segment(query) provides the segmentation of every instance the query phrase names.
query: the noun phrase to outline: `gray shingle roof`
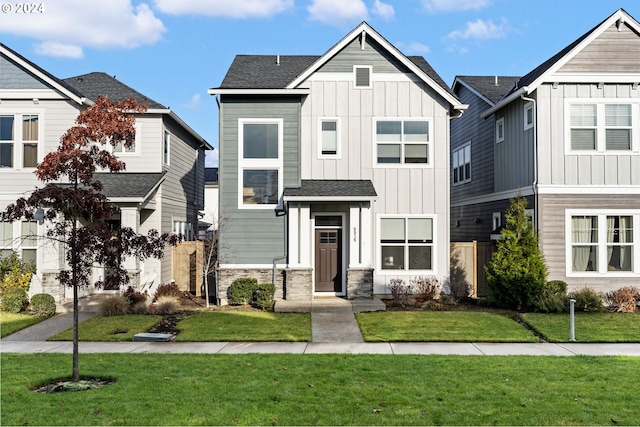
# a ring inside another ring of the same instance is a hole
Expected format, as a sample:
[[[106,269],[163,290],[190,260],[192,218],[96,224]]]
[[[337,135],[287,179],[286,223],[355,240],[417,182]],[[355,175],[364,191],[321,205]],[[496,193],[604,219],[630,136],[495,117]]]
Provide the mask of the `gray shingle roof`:
[[[301,180],[301,186],[297,188],[293,188],[289,187],[284,189],[284,196],[295,197],[377,197],[377,194],[371,180]]]
[[[102,72],[95,72],[68,78],[62,80],[68,85],[74,88],[84,96],[94,101],[101,96],[107,96],[112,102],[118,102],[130,98],[134,98],[140,104],[145,103],[151,109],[166,109],[166,107],[159,103],[140,93],[111,76]]]
[[[100,181],[103,187],[103,193],[109,198],[145,198],[149,193],[164,177],[165,173],[95,173],[95,181]]]
[[[456,80],[462,80],[495,104],[501,99],[503,95],[511,90],[520,78],[516,76],[456,76]]]
[[[444,81],[431,66],[422,56],[408,56],[407,58],[410,60],[424,72],[440,86],[452,95],[457,98],[457,96],[448,86]]]
[[[204,177],[205,183],[218,183],[218,171],[219,171],[218,167],[206,167],[205,170]]]

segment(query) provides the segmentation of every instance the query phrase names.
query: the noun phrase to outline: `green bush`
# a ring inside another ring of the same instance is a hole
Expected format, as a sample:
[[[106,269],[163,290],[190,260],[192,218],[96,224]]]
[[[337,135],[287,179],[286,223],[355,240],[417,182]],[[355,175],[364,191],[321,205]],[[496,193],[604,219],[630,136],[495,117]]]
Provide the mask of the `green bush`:
[[[235,305],[241,305],[248,304],[253,301],[255,291],[258,285],[257,279],[251,278],[238,278],[233,281],[228,290],[228,296],[230,304]]]
[[[163,296],[168,296],[172,297],[181,298],[183,293],[175,282],[171,282],[173,283],[162,284],[158,287],[154,295],[154,299],[157,300]]]
[[[23,262],[18,256],[16,252],[14,252],[9,256],[0,258],[0,294],[9,289],[20,288],[28,292],[29,287],[32,275],[35,270],[35,264],[28,262]]]
[[[4,311],[10,313],[19,313],[23,311],[29,303],[28,294],[26,290],[22,288],[12,288],[5,290],[2,294],[2,298],[0,302],[0,308]]]
[[[502,232],[502,238],[497,243],[497,249],[485,267],[490,300],[497,305],[508,308],[523,310],[534,308],[537,300],[547,283],[547,268],[538,244],[538,236],[534,233],[532,220],[526,214],[526,200],[519,196],[512,200],[506,215],[506,225]]]
[[[584,288],[574,291],[569,294],[569,298],[576,300],[575,307],[578,310],[594,312],[600,312],[604,310],[604,306],[603,295],[597,292],[593,289],[589,287],[584,287]]]
[[[567,285],[564,281],[558,280],[550,281],[543,287],[542,291],[535,300],[535,309],[538,311],[548,313],[559,313],[566,311],[567,303]]]
[[[101,315],[106,317],[123,315],[127,314],[129,307],[128,300],[124,296],[120,295],[110,295],[102,301],[100,307],[100,311]]]
[[[54,315],[56,311],[56,305],[55,300],[53,296],[49,294],[42,293],[33,295],[30,302],[29,310],[32,315],[39,317],[50,317]]]
[[[255,305],[259,308],[264,310],[272,308],[274,303],[275,285],[271,283],[262,283],[257,286],[254,293]]]

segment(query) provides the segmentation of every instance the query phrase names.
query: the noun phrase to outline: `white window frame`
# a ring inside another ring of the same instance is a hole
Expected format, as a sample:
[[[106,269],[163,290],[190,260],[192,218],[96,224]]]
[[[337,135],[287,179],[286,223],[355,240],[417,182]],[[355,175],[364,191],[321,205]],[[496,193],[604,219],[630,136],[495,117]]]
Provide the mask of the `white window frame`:
[[[495,135],[496,143],[499,143],[504,141],[505,137],[505,122],[504,117],[501,118],[496,120],[495,125]]]
[[[437,257],[438,253],[437,226],[437,219],[436,215],[405,214],[378,214],[376,221],[376,259],[375,263],[376,267],[376,274],[381,275],[437,275]],[[405,219],[405,243],[382,244],[381,239],[381,224],[383,219]],[[431,243],[420,244],[414,243],[410,243],[408,237],[408,219],[431,219],[432,223],[432,239]],[[411,245],[426,246],[431,247],[431,269],[413,270],[408,268],[409,248]],[[405,265],[403,269],[382,269],[382,245],[401,246],[404,248],[404,253]]]
[[[570,154],[593,155],[626,155],[640,152],[640,101],[630,98],[609,98],[594,100],[582,98],[565,99],[565,152]],[[595,128],[596,134],[595,149],[581,150],[576,150],[572,149],[571,140],[571,105],[596,105],[596,125],[588,128]],[[605,105],[620,104],[631,105],[631,126],[622,128],[629,128],[631,132],[630,150],[614,150],[606,148],[606,129],[617,129],[622,127],[612,126],[607,126],[606,123]]]
[[[496,230],[502,226],[502,216],[501,212],[493,212],[492,215],[492,231]]]
[[[163,165],[169,166],[170,165],[171,143],[171,133],[166,129],[164,129],[163,132],[162,157],[163,155]]]
[[[238,118],[238,209],[257,209],[262,210],[269,209],[271,210],[281,206],[283,190],[283,142],[284,120],[281,118]],[[244,129],[245,124],[278,124],[278,157],[265,159],[244,159],[244,149],[243,145]],[[276,170],[278,173],[278,202],[274,204],[244,204],[243,197],[243,178],[245,170]]]
[[[371,89],[372,87],[372,78],[373,72],[372,68],[374,68],[370,65],[354,65],[353,68],[353,88],[356,89]],[[359,69],[368,69],[369,79],[368,84],[367,86],[357,85],[357,79],[356,77],[358,68]]]
[[[372,131],[374,152],[372,157],[374,168],[433,168],[433,150],[434,143],[433,139],[434,131],[433,124],[434,120],[430,117],[376,117],[373,121],[373,127]],[[379,142],[377,139],[377,123],[380,121],[397,121],[401,122],[401,141],[397,142]],[[404,122],[428,122],[428,131],[426,143],[421,141],[420,142],[404,141]],[[378,145],[400,145],[400,163],[378,163]],[[427,145],[427,163],[405,163],[405,147],[408,145],[424,145]]]
[[[534,113],[535,115],[533,102],[527,102],[524,106],[524,118],[523,116],[524,124],[524,130],[527,130],[533,128],[535,120]],[[531,115],[531,119],[529,122],[529,112]]]
[[[111,150],[112,154],[116,155],[119,157],[135,156],[139,156],[141,148],[140,147],[140,128],[138,123],[136,123],[135,128],[135,137],[133,146],[133,150],[129,151],[124,150],[124,145],[120,144],[120,150],[117,149],[117,146],[111,146]],[[164,140],[163,142],[163,157],[164,155]]]
[[[318,155],[317,153],[319,159],[337,159],[341,158],[341,126],[339,118],[335,117],[319,117],[318,120],[318,130],[317,134],[318,148]],[[322,125],[326,122],[332,122],[336,124],[336,154],[323,154],[323,132]]]
[[[465,144],[454,151],[452,157],[452,181],[453,185],[458,185],[472,181],[471,180],[472,173],[471,156],[471,140]],[[464,176],[462,179],[458,173],[458,181],[455,180],[455,176],[456,172],[460,167],[462,171]],[[463,162],[461,165],[459,162],[459,158],[461,152],[463,156]],[[467,170],[466,166],[468,163],[468,177],[467,174]]]
[[[24,147],[25,143],[37,145],[37,160],[36,165],[44,158],[44,110],[36,108],[35,109],[27,108],[0,108],[0,116],[14,116],[14,123],[13,121],[14,130],[13,141],[0,141],[0,143],[11,143],[13,147],[12,163],[12,167],[0,167],[0,173],[18,170],[24,170],[31,171],[35,170],[37,166],[24,167]],[[38,116],[38,140],[33,140],[25,141],[23,137],[23,128],[22,124],[23,116]]]
[[[596,209],[592,210],[580,209],[567,209],[565,212],[565,249],[566,277],[640,277],[640,210],[636,209],[622,209],[618,210],[610,209]],[[608,271],[607,232],[607,216],[631,216],[633,229],[633,243],[629,246],[633,247],[632,267],[631,271]],[[597,246],[597,271],[573,271],[572,232],[572,217],[576,216],[592,216],[597,217],[597,242],[593,245]]]

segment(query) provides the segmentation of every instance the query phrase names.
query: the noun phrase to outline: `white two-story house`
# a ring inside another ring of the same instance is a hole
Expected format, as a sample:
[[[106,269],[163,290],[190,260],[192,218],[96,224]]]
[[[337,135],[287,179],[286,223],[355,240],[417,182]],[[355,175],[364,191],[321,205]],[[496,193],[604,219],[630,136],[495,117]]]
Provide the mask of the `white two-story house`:
[[[639,284],[640,274],[640,23],[621,8],[522,78],[457,76],[452,89],[470,107],[464,116],[452,123],[451,234],[456,241],[489,241],[499,233],[510,198],[520,195],[526,197],[549,271],[549,280],[566,280],[570,290],[588,285],[602,292]]]
[[[236,277],[254,277],[263,282],[277,281],[277,299],[308,300],[316,296],[339,296],[351,299],[389,293],[389,279],[398,278],[408,282],[418,276],[435,276],[446,284],[449,274],[449,122],[465,108],[423,57],[407,57],[364,22],[320,56],[240,55],[233,61],[221,85],[208,91],[218,97],[220,131],[219,202],[219,286],[222,303],[226,302],[228,287]]]
[[[107,96],[115,102],[132,97],[148,106],[147,113],[136,117],[136,140],[134,145],[126,150],[122,146],[113,148],[126,164],[126,171],[118,174],[100,173],[98,179],[102,182],[105,193],[119,210],[112,220],[114,227],[127,226],[142,234],[152,229],[183,234],[187,240],[192,239],[197,229],[198,215],[204,204],[204,173],[205,151],[213,148],[171,110],[104,73],[92,73],[65,79],[59,79],[5,45],[0,44],[0,180],[0,210],[42,184],[34,175],[35,168],[46,154],[57,149],[61,137],[68,128],[72,127],[78,114],[93,103],[100,96]],[[15,251],[25,260],[35,261],[37,269],[29,293],[49,292],[59,301],[71,295],[71,290],[61,289],[56,277],[59,271],[65,268],[62,247],[43,238],[46,225],[31,221],[0,223],[0,248],[3,256]],[[123,263],[130,273],[132,286],[147,289],[172,279],[172,254],[169,248],[162,260],[149,259],[142,262],[136,259],[124,259]],[[104,273],[101,265],[94,268],[94,279],[99,280]],[[95,289],[84,289],[84,294],[99,291]]]

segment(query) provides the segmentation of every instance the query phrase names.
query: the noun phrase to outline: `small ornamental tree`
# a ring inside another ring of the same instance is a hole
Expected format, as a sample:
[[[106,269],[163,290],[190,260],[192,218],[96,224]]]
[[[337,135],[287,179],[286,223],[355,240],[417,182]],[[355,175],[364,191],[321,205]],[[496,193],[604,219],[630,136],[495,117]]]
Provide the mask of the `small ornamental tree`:
[[[516,309],[531,309],[547,282],[547,268],[543,257],[538,245],[538,238],[533,229],[533,222],[525,212],[527,204],[525,199],[519,196],[511,200],[510,206],[506,214],[506,225],[502,232],[502,238],[497,243],[497,249],[485,267],[490,300],[500,306]]]
[[[162,258],[166,244],[175,245],[178,239],[175,235],[161,234],[152,229],[147,235],[139,235],[129,228],[122,228],[114,231],[107,222],[117,210],[101,192],[103,185],[93,177],[98,170],[116,173],[124,170],[126,165],[105,147],[122,143],[124,147],[131,147],[135,140],[135,113],[145,113],[147,106],[139,106],[133,98],[113,104],[108,98],[100,97],[94,104],[79,114],[74,125],[62,136],[57,151],[47,154],[34,171],[38,179],[47,184],[34,190],[29,197],[19,199],[8,207],[0,216],[3,221],[16,221],[22,218],[33,219],[38,209],[45,209],[44,219],[47,223],[46,239],[64,244],[66,262],[71,269],[62,271],[57,275],[60,283],[73,289],[73,364],[72,381],[79,381],[78,346],[78,289],[93,284],[98,287],[109,286],[114,289],[126,285],[129,280],[127,271],[122,268],[121,261],[123,257],[132,256],[142,260],[149,257]],[[107,273],[104,281],[91,283],[91,270],[94,265],[104,266]]]

